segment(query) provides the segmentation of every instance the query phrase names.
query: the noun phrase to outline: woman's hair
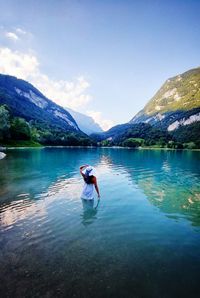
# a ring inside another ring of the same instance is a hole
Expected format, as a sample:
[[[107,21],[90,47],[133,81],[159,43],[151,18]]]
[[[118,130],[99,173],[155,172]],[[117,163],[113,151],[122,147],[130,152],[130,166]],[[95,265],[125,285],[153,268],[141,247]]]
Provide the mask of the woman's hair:
[[[90,175],[84,175],[84,181],[88,184],[93,184],[93,178],[94,176],[93,175],[89,176]]]

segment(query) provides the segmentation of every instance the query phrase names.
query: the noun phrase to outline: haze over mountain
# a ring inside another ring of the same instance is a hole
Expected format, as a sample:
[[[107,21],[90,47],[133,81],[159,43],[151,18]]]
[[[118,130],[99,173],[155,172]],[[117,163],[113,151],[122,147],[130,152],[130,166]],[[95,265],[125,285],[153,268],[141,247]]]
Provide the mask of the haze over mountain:
[[[73,110],[69,108],[66,108],[66,110],[70,112],[70,113],[73,117],[81,130],[88,135],[93,134],[91,133],[96,133],[103,132],[103,131],[99,124],[98,124],[94,121],[92,117],[86,115]]]

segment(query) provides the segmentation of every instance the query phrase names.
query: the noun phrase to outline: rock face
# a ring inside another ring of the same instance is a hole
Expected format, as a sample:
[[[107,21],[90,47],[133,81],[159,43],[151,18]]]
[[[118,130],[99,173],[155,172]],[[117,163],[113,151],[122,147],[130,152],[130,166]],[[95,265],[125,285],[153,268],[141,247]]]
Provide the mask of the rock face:
[[[79,132],[80,130],[76,122],[69,112],[60,106],[56,104],[47,98],[38,90],[34,86],[27,82],[23,80],[7,75],[0,75],[0,105],[4,104],[8,105],[11,110],[12,116],[22,117],[28,121],[33,120],[43,123],[45,123],[51,127],[56,127],[64,131],[74,131]]]
[[[186,119],[185,117],[179,120],[179,121],[177,120],[170,125],[168,127],[168,131],[172,131],[178,128],[183,125],[185,126],[186,125],[192,124],[192,123],[200,121],[200,113],[198,113],[193,115],[192,115]]]
[[[200,68],[196,68],[174,77],[167,80],[154,96],[147,104],[137,115],[133,117],[129,123],[135,124],[143,122],[158,126],[168,130],[168,131],[172,131],[184,125],[188,125],[198,121],[200,121]]]
[[[4,158],[6,155],[5,153],[1,152],[0,153],[0,160]]]
[[[91,135],[93,133],[98,133],[103,132],[103,131],[99,125],[95,122],[94,122],[93,118],[83,114],[75,111],[69,108],[66,108],[66,109],[73,117],[81,130],[88,135]]]

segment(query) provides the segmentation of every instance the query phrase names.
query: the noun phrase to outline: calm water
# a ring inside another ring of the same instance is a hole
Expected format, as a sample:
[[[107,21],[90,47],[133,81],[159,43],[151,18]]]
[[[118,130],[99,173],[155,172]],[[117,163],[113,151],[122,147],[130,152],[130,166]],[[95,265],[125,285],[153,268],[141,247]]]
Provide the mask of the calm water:
[[[162,151],[116,149],[47,149],[8,150],[6,159],[0,160],[0,297],[136,297],[200,297],[200,152]],[[79,166],[85,163],[93,164],[97,170],[102,200],[96,209],[96,199],[94,206],[82,204],[80,197],[82,182],[79,172]]]

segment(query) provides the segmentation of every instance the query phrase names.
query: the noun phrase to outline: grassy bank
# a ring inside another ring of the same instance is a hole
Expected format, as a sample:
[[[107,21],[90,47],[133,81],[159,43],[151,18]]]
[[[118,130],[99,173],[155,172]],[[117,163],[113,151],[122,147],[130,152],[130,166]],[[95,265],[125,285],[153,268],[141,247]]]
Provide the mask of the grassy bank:
[[[142,150],[156,150],[175,151],[177,150],[182,151],[200,151],[200,149],[196,148],[181,148],[183,149],[176,148],[172,148],[156,146],[142,146],[138,147],[120,146],[58,146],[51,146],[47,145],[45,146],[33,141],[11,141],[6,143],[0,143],[0,150],[1,148],[1,147],[6,149],[7,148],[13,148],[11,149],[18,148],[46,148],[81,148],[85,149],[90,148],[97,149],[101,148],[116,149],[123,149]]]
[[[21,140],[17,141],[15,140],[12,140],[8,141],[6,143],[2,143],[1,141],[0,146],[1,148],[1,146],[4,147],[42,147],[42,145],[36,142],[29,140]]]

